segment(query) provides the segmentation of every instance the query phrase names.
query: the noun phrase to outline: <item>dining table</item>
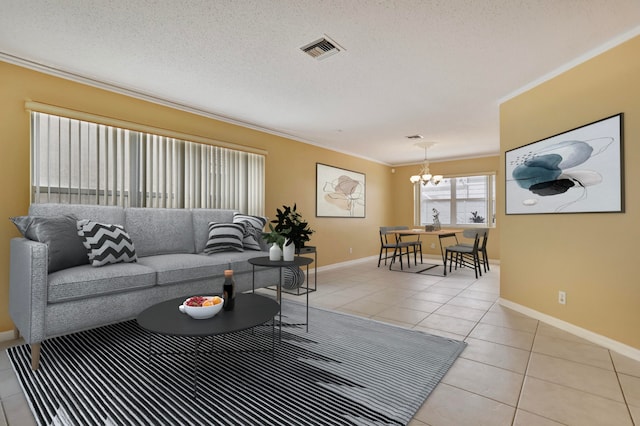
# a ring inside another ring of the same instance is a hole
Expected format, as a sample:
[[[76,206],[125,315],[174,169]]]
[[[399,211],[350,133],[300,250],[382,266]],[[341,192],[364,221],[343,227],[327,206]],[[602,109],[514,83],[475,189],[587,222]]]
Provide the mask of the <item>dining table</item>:
[[[389,233],[395,234],[396,241],[400,242],[403,236],[417,236],[419,241],[422,235],[429,236],[437,236],[438,238],[442,260],[442,264],[424,263],[421,258],[421,269],[414,272],[417,273],[422,273],[440,266],[446,267],[445,248],[450,245],[456,244],[458,243],[457,234],[463,232],[463,229],[452,228],[448,229],[430,230],[423,228],[414,228],[412,229],[406,229],[389,231]],[[395,262],[395,257],[390,261],[389,269],[393,271],[392,267]],[[446,270],[443,269],[443,275],[446,275]],[[450,240],[451,244],[446,243]],[[411,267],[409,261],[409,269]]]

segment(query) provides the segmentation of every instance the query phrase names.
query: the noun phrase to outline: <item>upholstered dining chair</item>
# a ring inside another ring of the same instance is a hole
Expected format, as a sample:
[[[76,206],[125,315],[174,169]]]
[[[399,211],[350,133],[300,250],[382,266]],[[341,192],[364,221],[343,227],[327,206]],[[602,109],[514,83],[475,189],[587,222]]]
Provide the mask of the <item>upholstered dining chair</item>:
[[[463,231],[463,237],[467,239],[472,239],[473,243],[458,244],[446,247],[445,251],[444,266],[444,273],[447,274],[447,262],[449,262],[449,272],[451,272],[454,262],[456,270],[460,267],[472,267],[474,270],[476,279],[480,276],[482,276],[482,266],[480,262],[480,257],[479,253],[480,241],[484,235],[484,229],[479,229],[467,229]]]
[[[403,269],[403,262],[402,258],[403,254],[403,248],[407,258],[407,266],[410,267],[410,249],[413,249],[415,254],[415,241],[401,241],[393,231],[401,229],[408,229],[408,227],[386,226],[379,227],[380,243],[381,243],[379,256],[378,267],[380,266],[382,260],[384,259],[386,266],[387,262],[387,259],[391,258],[391,263],[395,262],[396,256],[399,257],[401,269]],[[393,251],[391,255],[388,254],[392,249]]]
[[[485,272],[490,271],[490,267],[487,252],[487,245],[489,232],[489,228],[478,228],[477,230],[480,234],[480,240],[479,244],[478,253],[481,259],[480,260]],[[472,247],[473,245],[472,243],[468,243],[462,242],[461,245]]]
[[[420,262],[423,263],[422,246],[422,242],[419,234],[398,234],[398,240],[403,243],[409,243],[412,251],[414,255],[414,265],[417,265],[417,253],[421,254],[420,255]],[[396,231],[409,230],[409,226],[398,226],[394,227]],[[409,240],[406,239],[409,238]]]
[[[489,232],[489,228],[483,228],[484,234],[480,243],[479,248],[479,255],[481,258],[481,262],[484,268],[484,272],[490,271],[489,261],[487,253],[487,244]]]

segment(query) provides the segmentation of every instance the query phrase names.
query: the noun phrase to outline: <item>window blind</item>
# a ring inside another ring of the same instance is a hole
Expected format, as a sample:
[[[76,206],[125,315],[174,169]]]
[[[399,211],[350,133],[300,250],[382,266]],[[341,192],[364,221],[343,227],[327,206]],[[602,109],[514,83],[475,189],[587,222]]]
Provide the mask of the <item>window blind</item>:
[[[52,202],[166,208],[220,208],[233,209],[249,214],[264,215],[264,177],[265,159],[264,155],[205,144],[66,117],[31,111],[32,170],[32,202]]]

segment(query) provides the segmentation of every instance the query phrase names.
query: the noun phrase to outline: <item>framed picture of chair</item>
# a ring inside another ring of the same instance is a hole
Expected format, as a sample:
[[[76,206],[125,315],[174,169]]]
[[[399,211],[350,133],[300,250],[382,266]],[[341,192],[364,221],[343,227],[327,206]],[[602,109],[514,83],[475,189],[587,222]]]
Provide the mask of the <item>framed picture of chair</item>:
[[[333,217],[364,218],[366,209],[366,178],[365,174],[320,163],[316,163],[316,217]]]
[[[620,113],[565,132],[505,152],[505,197],[506,215],[524,214],[624,212],[624,201],[623,114]]]

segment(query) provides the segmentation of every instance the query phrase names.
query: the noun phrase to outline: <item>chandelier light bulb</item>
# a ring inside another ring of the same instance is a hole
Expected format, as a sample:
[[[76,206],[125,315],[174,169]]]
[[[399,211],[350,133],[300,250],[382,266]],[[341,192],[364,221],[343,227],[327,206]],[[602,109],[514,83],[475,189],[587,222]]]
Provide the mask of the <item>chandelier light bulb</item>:
[[[434,144],[431,142],[429,143],[421,143],[415,145],[423,146],[425,151],[425,158],[424,163],[419,173],[410,177],[410,182],[413,184],[420,182],[422,185],[426,185],[427,183],[431,183],[434,185],[438,185],[443,179],[443,175],[431,175],[429,167],[429,163],[427,160],[427,150],[428,146],[432,146]]]

